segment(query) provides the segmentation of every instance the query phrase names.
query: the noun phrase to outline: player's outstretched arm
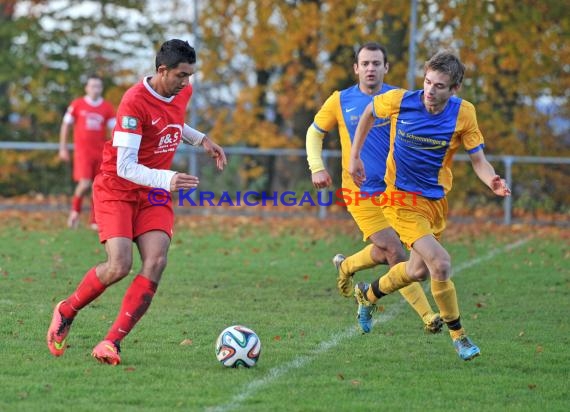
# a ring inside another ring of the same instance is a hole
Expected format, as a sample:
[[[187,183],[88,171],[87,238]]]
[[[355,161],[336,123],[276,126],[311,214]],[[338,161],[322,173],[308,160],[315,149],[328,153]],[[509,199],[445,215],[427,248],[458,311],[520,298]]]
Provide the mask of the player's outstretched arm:
[[[322,156],[323,140],[326,134],[317,129],[314,123],[309,126],[306,135],[306,144],[307,160],[311,173],[311,177],[313,185],[316,189],[322,189],[332,185],[332,179],[325,167]]]
[[[58,154],[61,161],[67,162],[70,160],[69,151],[67,147],[67,140],[70,129],[70,125],[63,120],[60,129],[59,153]]]
[[[505,180],[500,177],[499,175],[494,175],[491,181],[490,187],[493,191],[493,192],[499,196],[505,197],[511,195],[511,191],[507,184]]]
[[[199,178],[195,176],[189,175],[185,173],[177,173],[172,176],[170,183],[170,192],[174,192],[181,189],[185,190],[195,188],[199,185]]]
[[[193,128],[186,124],[183,125],[182,138],[184,142],[196,146],[201,145],[210,156],[215,159],[217,169],[222,171],[227,163],[227,159],[224,150],[217,144],[209,138],[203,133]]]
[[[496,195],[504,197],[509,195],[510,197],[511,191],[504,179],[497,175],[493,167],[486,158],[482,149],[469,155],[471,160],[472,166],[479,179],[489,187]]]
[[[222,171],[227,163],[227,159],[223,148],[214,142],[205,135],[202,141],[202,145],[208,155],[214,159],[215,159],[217,169]]]
[[[374,123],[374,119],[372,111],[372,107],[373,103],[369,103],[363,112],[357,126],[352,144],[351,150],[349,167],[348,171],[352,177],[355,184],[360,187],[366,178],[365,173],[364,166],[360,156],[361,151],[366,139],[366,138]]]
[[[323,189],[328,187],[332,185],[332,179],[330,175],[327,170],[322,170],[311,174],[313,175],[311,176],[313,185],[316,189]]]

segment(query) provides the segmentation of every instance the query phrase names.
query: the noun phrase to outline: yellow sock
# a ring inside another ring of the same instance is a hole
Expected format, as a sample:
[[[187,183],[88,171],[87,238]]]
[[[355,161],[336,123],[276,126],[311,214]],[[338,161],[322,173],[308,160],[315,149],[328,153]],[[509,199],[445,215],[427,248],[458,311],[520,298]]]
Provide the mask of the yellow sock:
[[[448,323],[453,321],[457,321],[457,324],[460,325],[459,321],[460,315],[456,292],[454,284],[450,279],[442,281],[431,279],[431,288],[434,299],[440,311],[440,314],[444,322]],[[450,334],[453,340],[465,333],[461,326],[458,330],[450,330]]]
[[[452,340],[456,340],[457,339],[461,336],[465,334],[465,332],[464,328],[462,328],[458,330],[449,330],[450,335]]]
[[[371,253],[374,246],[373,244],[369,244],[361,250],[353,255],[349,256],[342,262],[341,267],[343,272],[349,274],[353,274],[361,270],[370,268],[376,266],[377,264],[372,258]]]
[[[409,304],[418,314],[424,323],[430,319],[434,313],[423,289],[419,282],[414,282],[409,285],[399,290],[401,294]]]
[[[408,285],[414,281],[407,275],[405,268],[406,266],[406,262],[401,262],[392,267],[385,275],[380,278],[379,283],[379,288],[381,292],[385,294],[389,294]],[[370,288],[369,291],[370,293],[372,288]]]

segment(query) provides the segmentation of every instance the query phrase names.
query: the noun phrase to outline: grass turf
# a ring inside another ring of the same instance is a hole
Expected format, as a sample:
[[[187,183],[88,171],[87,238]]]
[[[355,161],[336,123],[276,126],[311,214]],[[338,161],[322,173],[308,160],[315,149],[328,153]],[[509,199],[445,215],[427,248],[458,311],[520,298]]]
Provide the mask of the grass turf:
[[[330,259],[337,252],[349,254],[364,246],[350,221],[269,220],[250,218],[180,218],[169,256],[169,262],[160,287],[147,314],[123,342],[122,365],[115,367],[97,364],[89,355],[93,346],[100,341],[114,319],[128,280],[115,285],[79,314],[71,330],[66,356],[54,359],[46,348],[45,335],[55,303],[70,294],[87,269],[106,256],[94,233],[84,229],[68,232],[59,218],[31,215],[24,222],[4,218],[0,244],[0,307],[1,411],[48,411],[66,409],[77,411],[194,411],[293,411],[406,410],[563,411],[570,407],[568,376],[570,333],[568,318],[570,282],[568,240],[562,231],[500,228],[486,225],[464,227],[451,225],[443,242],[451,254],[455,271],[454,277],[465,327],[482,351],[482,356],[469,363],[459,360],[446,333],[437,336],[425,335],[418,317],[397,294],[383,298],[374,331],[364,336],[356,330],[354,301],[340,297],[335,288],[335,274]],[[215,359],[214,342],[221,329],[238,322],[254,329],[263,341],[259,364],[253,369],[225,369]],[[359,273],[356,278],[371,281],[382,268]],[[135,261],[133,275],[140,262]]]

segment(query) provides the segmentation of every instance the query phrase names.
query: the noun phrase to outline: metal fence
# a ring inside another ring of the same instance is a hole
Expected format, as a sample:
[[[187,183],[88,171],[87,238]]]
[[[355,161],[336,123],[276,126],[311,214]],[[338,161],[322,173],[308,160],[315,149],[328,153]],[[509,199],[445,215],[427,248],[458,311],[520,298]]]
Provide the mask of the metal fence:
[[[505,179],[509,187],[513,187],[513,181],[514,179],[512,170],[514,164],[531,164],[570,165],[570,157],[546,157],[524,156],[500,155],[486,155],[487,159],[493,163],[501,162],[503,166]],[[274,156],[287,156],[306,157],[306,152],[302,149],[264,149],[245,147],[227,147],[223,149],[229,155]],[[59,143],[27,142],[0,142],[0,150],[35,151],[57,151],[59,148]],[[198,175],[198,156],[202,149],[186,145],[181,145],[177,152],[177,156],[187,156],[188,162],[188,173],[194,175]],[[507,225],[511,225],[513,210],[512,197],[505,197],[503,201],[503,222]],[[341,152],[337,150],[323,150],[322,156],[325,164],[332,158],[340,158]],[[466,162],[470,160],[468,155],[462,154],[455,154],[454,161]],[[324,206],[319,206],[318,217],[325,218],[327,214],[327,208]],[[73,149],[73,145],[70,144],[68,148]]]

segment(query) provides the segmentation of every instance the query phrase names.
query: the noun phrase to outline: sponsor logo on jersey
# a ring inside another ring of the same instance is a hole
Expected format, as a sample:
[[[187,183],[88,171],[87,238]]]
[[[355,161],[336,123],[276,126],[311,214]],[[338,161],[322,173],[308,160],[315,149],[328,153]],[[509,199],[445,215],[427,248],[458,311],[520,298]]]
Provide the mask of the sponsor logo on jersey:
[[[155,150],[155,154],[171,152],[175,151],[180,142],[182,133],[182,127],[177,124],[169,124],[161,130],[158,134],[159,138],[157,146]]]
[[[409,147],[420,150],[435,150],[447,147],[449,146],[449,142],[443,139],[439,139],[430,137],[419,136],[399,129],[397,131],[397,140]]]

